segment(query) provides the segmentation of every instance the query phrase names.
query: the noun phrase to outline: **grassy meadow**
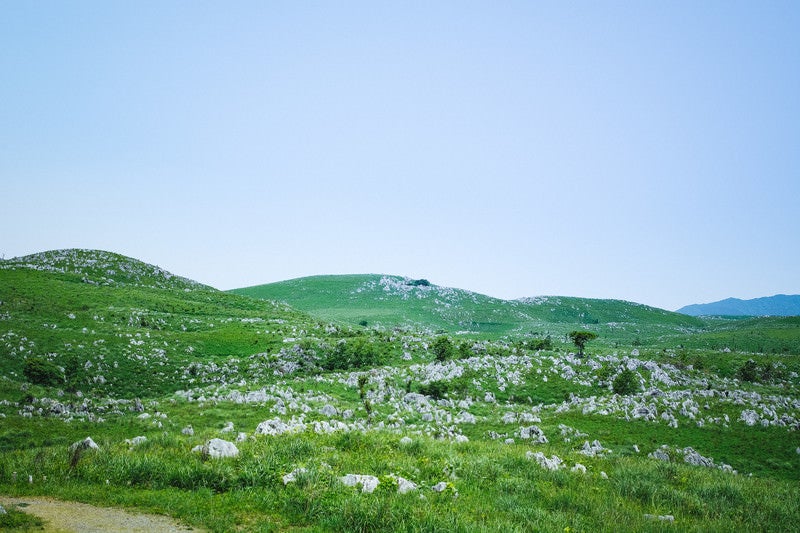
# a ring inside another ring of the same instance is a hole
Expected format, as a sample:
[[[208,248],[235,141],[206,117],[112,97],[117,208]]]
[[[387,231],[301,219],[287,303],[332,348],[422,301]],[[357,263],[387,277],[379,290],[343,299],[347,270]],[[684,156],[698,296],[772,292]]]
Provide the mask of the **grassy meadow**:
[[[67,250],[0,262],[0,494],[10,496],[46,495],[73,501],[135,508],[174,516],[190,526],[215,531],[670,531],[796,530],[800,519],[800,324],[796,318],[694,318],[627,302],[551,297],[510,302],[390,276],[333,276],[305,279],[223,293],[126,257],[106,252]],[[23,530],[39,526],[12,508],[0,518],[0,528]],[[575,329],[598,333],[581,358],[565,335]],[[238,453],[230,457],[214,457],[213,438],[233,443]],[[98,449],[72,446],[90,436]]]

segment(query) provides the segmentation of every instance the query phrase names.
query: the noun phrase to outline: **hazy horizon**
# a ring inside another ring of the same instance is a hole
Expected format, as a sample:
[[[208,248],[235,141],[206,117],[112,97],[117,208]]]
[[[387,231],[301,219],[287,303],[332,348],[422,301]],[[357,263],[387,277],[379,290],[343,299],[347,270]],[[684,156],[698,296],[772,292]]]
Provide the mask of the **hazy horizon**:
[[[87,1],[76,4],[5,2],[0,8],[0,102],[1,253],[7,258],[60,248],[96,248],[124,254],[224,290],[312,275],[374,273],[408,276],[505,299],[546,295],[621,299],[673,310],[689,304],[800,293],[797,200],[800,196],[800,32],[800,5],[733,3],[540,2],[403,4],[258,2],[210,3],[161,2],[115,3]]]

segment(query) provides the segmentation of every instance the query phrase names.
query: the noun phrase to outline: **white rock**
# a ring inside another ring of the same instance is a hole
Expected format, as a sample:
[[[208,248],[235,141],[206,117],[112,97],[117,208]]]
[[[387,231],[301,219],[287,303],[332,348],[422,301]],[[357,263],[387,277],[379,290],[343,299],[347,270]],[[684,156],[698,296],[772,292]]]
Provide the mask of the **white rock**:
[[[147,441],[147,437],[145,436],[138,436],[131,439],[127,439],[126,438],[125,443],[131,446],[135,446]]]
[[[447,483],[443,481],[438,483],[432,487],[430,488],[435,492],[436,492],[440,493],[445,491],[447,487]]]
[[[182,434],[190,436],[192,436],[194,435],[194,431],[192,426],[190,425],[182,429]]]
[[[571,469],[571,472],[576,473],[586,473],[586,467],[580,463],[576,463]]]
[[[291,472],[282,476],[282,480],[285,486],[291,483],[296,482],[299,475],[307,473],[307,468],[299,467]]]
[[[78,441],[74,443],[70,446],[70,451],[74,452],[79,448],[84,450],[87,449],[99,449],[99,446],[95,443],[91,437],[88,437],[82,441]]]
[[[225,426],[221,429],[221,433],[229,433],[234,431],[234,426],[233,422],[228,421],[230,422],[226,422]]]
[[[397,477],[398,488],[397,492],[401,494],[405,494],[409,492],[417,490],[418,488],[417,484],[413,482],[402,477]]]
[[[354,487],[361,486],[361,491],[364,493],[372,493],[377,488],[379,481],[377,477],[369,475],[352,474],[348,474],[340,478],[340,479],[343,484],[347,486]]]
[[[244,442],[247,438],[247,433],[243,432],[239,432],[236,439],[236,442]]]
[[[529,451],[525,454],[527,458],[536,460],[539,465],[543,468],[554,471],[559,469],[563,467],[563,462],[560,458],[553,454],[549,459],[541,452],[533,452]]]
[[[600,477],[603,479],[608,479],[608,475],[603,471],[600,472]]]
[[[333,417],[337,415],[338,413],[337,409],[332,405],[328,404],[326,404],[318,411],[323,415],[329,417]]]
[[[212,458],[226,458],[238,456],[239,452],[238,448],[231,442],[216,438],[215,438],[208,441],[202,448],[203,452]]]
[[[403,436],[399,441],[400,446],[407,446],[411,444],[413,442],[411,438],[407,436]],[[800,453],[800,448],[798,448],[798,453]]]

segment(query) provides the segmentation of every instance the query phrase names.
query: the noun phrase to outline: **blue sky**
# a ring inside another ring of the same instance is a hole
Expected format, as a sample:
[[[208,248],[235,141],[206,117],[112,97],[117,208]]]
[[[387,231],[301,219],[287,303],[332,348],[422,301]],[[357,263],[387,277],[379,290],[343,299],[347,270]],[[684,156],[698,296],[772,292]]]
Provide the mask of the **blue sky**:
[[[692,303],[800,292],[800,60],[800,4],[791,2],[44,2],[7,1],[0,8],[0,253],[7,258],[55,248],[100,248],[126,254],[223,289],[316,274],[383,273],[407,275],[504,298],[557,295],[626,299],[669,309]]]

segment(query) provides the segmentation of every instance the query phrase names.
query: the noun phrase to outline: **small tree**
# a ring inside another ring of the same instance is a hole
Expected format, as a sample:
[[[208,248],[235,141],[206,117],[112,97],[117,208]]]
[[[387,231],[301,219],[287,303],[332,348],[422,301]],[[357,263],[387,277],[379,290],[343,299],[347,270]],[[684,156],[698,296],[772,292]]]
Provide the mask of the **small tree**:
[[[453,358],[454,352],[454,348],[452,343],[448,337],[444,336],[439,336],[433,343],[432,348],[436,361],[443,362]]]
[[[635,373],[629,369],[626,368],[619,373],[612,382],[612,388],[614,392],[619,395],[626,395],[634,393],[639,390],[639,382]]]
[[[26,359],[23,370],[25,377],[32,383],[45,386],[54,386],[63,385],[64,381],[64,372],[54,363],[44,358],[33,356]]]
[[[569,337],[575,345],[579,350],[579,354],[578,355],[582,357],[584,354],[584,350],[586,343],[596,338],[597,338],[597,334],[587,331],[573,331],[569,333]]]

